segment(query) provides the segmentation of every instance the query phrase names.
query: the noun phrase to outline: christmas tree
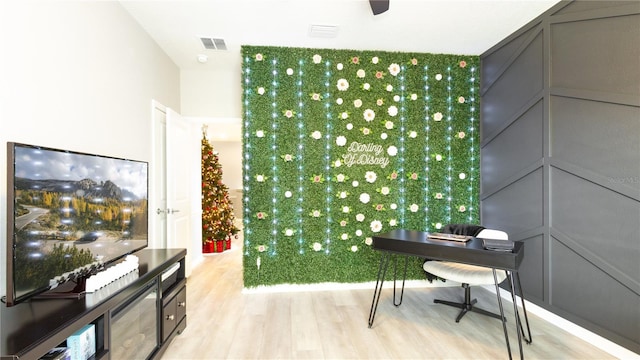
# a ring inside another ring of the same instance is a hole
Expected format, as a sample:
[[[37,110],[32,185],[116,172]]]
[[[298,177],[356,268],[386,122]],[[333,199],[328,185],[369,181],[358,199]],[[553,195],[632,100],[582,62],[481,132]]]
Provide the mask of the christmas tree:
[[[231,244],[231,237],[236,235],[239,230],[235,225],[232,204],[229,198],[229,194],[227,186],[222,182],[222,168],[219,162],[218,156],[206,137],[206,128],[204,128],[201,144],[202,206],[202,224],[203,228],[202,235],[203,252],[221,252],[230,248]]]

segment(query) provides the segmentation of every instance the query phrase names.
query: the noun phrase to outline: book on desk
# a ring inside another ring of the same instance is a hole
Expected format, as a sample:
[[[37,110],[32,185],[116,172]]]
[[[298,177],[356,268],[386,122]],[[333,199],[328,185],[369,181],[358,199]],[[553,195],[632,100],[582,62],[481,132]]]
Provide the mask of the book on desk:
[[[430,239],[443,240],[461,242],[466,242],[474,238],[471,236],[462,235],[445,233],[439,233],[435,232],[437,233],[428,233],[427,236]]]

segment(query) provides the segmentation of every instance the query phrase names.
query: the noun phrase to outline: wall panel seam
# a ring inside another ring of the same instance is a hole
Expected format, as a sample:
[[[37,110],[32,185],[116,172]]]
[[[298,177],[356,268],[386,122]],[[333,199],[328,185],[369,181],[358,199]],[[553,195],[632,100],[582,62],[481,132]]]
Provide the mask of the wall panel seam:
[[[632,187],[620,181],[616,181],[616,179],[602,175],[596,173],[569,162],[555,158],[550,158],[549,163],[551,167],[580,178],[588,182],[624,196],[635,201],[640,202],[640,190]],[[640,181],[640,176],[638,180]]]
[[[635,1],[628,4],[604,9],[600,8],[598,9],[588,10],[581,12],[551,15],[549,20],[552,25],[580,21],[584,21],[623,16],[627,16],[640,14],[640,2],[635,2]]]
[[[509,58],[508,60],[504,62],[496,73],[494,79],[489,83],[484,83],[480,91],[481,97],[485,95],[492,87],[498,81],[523,53],[543,31],[543,27],[538,23],[537,27],[527,38]]]
[[[626,94],[603,92],[591,90],[556,87],[550,87],[550,95],[554,96],[599,102],[631,106],[640,107],[640,96],[637,94]]]
[[[640,283],[633,279],[617,268],[606,261],[601,257],[584,247],[578,242],[554,227],[551,227],[551,236],[563,245],[586,261],[587,261],[619,283],[637,295],[640,295]]]
[[[512,175],[506,178],[492,189],[487,190],[483,189],[480,195],[480,200],[482,201],[505,189],[507,187],[530,174],[543,167],[544,163],[544,159],[540,158]]]
[[[527,112],[541,101],[543,100],[544,90],[541,90],[532,97],[506,121],[498,128],[492,133],[488,134],[483,134],[484,139],[481,141],[480,145],[481,149],[488,145],[490,143],[502,133],[510,126],[518,120]]]

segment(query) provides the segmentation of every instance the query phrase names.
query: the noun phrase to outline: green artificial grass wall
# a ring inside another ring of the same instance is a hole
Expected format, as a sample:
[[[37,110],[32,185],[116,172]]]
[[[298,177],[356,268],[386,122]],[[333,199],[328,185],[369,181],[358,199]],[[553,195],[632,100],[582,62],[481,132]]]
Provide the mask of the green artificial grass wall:
[[[263,285],[335,282],[362,282],[376,279],[380,254],[371,248],[371,236],[395,229],[411,229],[434,232],[447,223],[478,223],[479,217],[479,58],[475,56],[394,52],[242,46],[243,117],[244,227],[244,286],[249,287]],[[413,259],[409,267],[408,278],[424,278],[420,259]]]

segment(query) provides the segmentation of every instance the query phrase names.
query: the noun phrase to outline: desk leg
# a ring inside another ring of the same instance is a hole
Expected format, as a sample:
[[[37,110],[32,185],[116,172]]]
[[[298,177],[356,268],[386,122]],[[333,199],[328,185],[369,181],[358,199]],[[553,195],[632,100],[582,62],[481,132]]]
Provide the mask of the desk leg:
[[[398,256],[396,256],[394,260],[394,280],[393,303],[396,307],[400,306],[402,302],[404,289],[405,285],[406,276],[408,261],[408,256],[405,256],[405,261],[403,278],[402,287],[400,295],[400,300],[396,304],[396,286],[397,272],[397,268]]]
[[[383,285],[384,279],[386,275],[388,264],[391,254],[384,252],[381,257],[376,285],[373,296],[373,298],[368,321],[368,327],[371,328],[374,321],[375,315]]]
[[[509,356],[509,359],[512,359],[512,356],[510,346],[507,329],[506,322],[506,318],[505,316],[501,298],[500,291],[499,283],[498,282],[496,272],[496,268],[492,269],[493,273],[494,281],[496,289],[497,298],[499,306],[500,312],[503,328],[506,344]]]
[[[518,338],[518,342],[520,354],[520,359],[524,359],[522,343],[522,325],[520,321],[520,317],[519,315],[515,293],[515,285],[513,273],[509,274],[508,272],[508,277],[510,285],[511,290],[511,294],[514,308],[514,315],[516,323],[516,329]]]
[[[519,275],[519,272],[516,272],[516,281],[518,286],[518,290],[520,294],[521,302],[524,314],[525,321],[527,329],[527,333],[528,337],[524,334],[524,330],[522,327],[522,322],[520,322],[521,326],[521,330],[523,334],[524,339],[527,344],[531,344],[532,342],[532,338],[529,323],[526,309],[524,300],[524,296]]]

